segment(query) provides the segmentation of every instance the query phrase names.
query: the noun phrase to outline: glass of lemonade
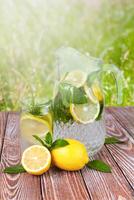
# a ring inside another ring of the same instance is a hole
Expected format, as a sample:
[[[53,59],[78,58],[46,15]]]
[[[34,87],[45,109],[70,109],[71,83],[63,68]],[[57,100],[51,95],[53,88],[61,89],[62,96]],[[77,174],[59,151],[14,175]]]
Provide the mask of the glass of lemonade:
[[[21,139],[21,144],[22,150],[24,150],[28,147],[34,144],[38,144],[37,140],[32,136],[35,135],[36,135],[41,138],[44,138],[47,133],[50,132],[52,133],[53,122],[52,121],[52,115],[50,111],[50,102],[47,102],[47,103],[29,106],[31,107],[27,109],[27,111],[22,112],[20,120]]]
[[[94,155],[96,153],[100,150],[104,143],[106,134],[105,125],[105,111],[104,109],[105,101],[101,82],[102,72],[106,71],[116,74],[116,79],[118,92],[120,94],[118,97],[119,103],[121,100],[121,95],[122,91],[121,82],[121,78],[122,74],[118,68],[114,66],[106,65],[104,66],[101,60],[99,59],[84,55],[72,48],[66,47],[65,49],[64,47],[57,50],[57,80],[52,103],[53,121],[53,133],[54,138],[72,138],[77,139],[84,143],[88,151],[90,156]],[[118,72],[118,76],[116,73]]]

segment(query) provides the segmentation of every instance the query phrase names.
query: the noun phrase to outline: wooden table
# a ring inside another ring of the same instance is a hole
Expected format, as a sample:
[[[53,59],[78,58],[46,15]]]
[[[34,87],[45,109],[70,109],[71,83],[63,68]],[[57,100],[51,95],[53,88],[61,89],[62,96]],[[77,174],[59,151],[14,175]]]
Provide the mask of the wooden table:
[[[55,168],[52,169],[48,172],[41,176],[33,176],[26,173],[14,175],[10,175],[1,173],[0,176],[0,200],[69,200],[130,200],[134,199],[134,148],[133,144],[134,140],[134,107],[116,108],[112,107],[106,109],[106,122],[107,134],[117,136],[120,140],[126,142],[123,144],[109,145],[105,145],[100,152],[96,156],[96,158],[101,159],[107,163],[112,166],[112,174],[103,173],[92,170],[87,169],[86,166],[83,170],[76,172],[67,172],[59,170]],[[0,113],[0,168],[1,170],[7,166],[15,165],[20,162],[21,155],[19,135],[19,114],[11,112],[12,113]]]

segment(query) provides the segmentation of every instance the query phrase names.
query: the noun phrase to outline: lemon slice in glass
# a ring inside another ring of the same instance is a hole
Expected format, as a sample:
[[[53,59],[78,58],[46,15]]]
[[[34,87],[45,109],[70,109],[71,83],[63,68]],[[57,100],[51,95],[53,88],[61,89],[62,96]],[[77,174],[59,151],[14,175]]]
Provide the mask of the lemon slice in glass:
[[[92,122],[97,119],[98,115],[99,117],[100,110],[100,106],[99,102],[93,103],[92,101],[88,101],[88,103],[84,104],[71,104],[70,107],[70,112],[75,121],[83,124],[87,124]]]
[[[103,102],[103,94],[101,90],[101,89],[97,83],[96,83],[92,85],[92,90],[94,95],[97,99],[99,102]]]
[[[72,85],[73,86],[77,87],[78,88],[82,86],[83,86],[86,81],[87,77],[87,74],[84,72],[79,70],[75,70],[70,72],[69,72],[64,79],[65,80],[61,80],[64,82]]]
[[[38,145],[34,145],[26,149],[23,153],[21,162],[25,170],[29,173],[35,175],[40,175],[47,171],[50,167],[51,161],[51,155],[49,151],[46,147]]]
[[[21,118],[20,124],[21,134],[22,138],[23,138],[32,144],[36,144],[36,142],[34,138],[33,139],[33,135],[35,135],[35,134],[39,136],[40,137],[45,137],[45,136],[48,132],[52,132],[52,128],[51,123],[49,117],[48,119],[44,117],[44,120],[43,117],[40,117],[29,114],[23,114]]]
[[[100,118],[103,111],[104,105],[104,101],[103,94],[101,90],[101,89],[98,84],[94,83],[91,88],[89,87],[85,84],[84,86],[84,90],[89,99],[94,103],[97,104],[98,101],[100,106],[100,111],[97,118],[95,119],[99,119]]]
[[[91,88],[86,85],[84,85],[84,90],[87,96],[93,103],[97,103],[98,99],[97,98],[94,94],[92,88]]]
[[[49,113],[47,114],[40,117],[40,118],[48,122],[51,127],[52,127],[53,123],[52,119],[52,115]]]

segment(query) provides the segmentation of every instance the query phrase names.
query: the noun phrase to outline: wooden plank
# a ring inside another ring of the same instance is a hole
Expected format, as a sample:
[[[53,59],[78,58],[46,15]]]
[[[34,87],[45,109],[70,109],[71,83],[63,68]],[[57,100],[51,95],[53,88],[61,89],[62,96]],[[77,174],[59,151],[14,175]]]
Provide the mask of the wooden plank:
[[[118,166],[104,145],[102,149],[95,157],[97,159],[98,159],[102,160],[112,166],[112,174],[110,173],[106,173],[98,172],[94,170],[91,170],[86,167],[82,170],[82,174],[88,189],[90,196],[92,200],[121,200],[132,200],[134,196],[133,195],[133,191],[129,184],[125,178],[122,172],[118,167]]]
[[[133,138],[134,140],[134,107],[123,107],[125,108],[119,107],[111,107],[107,108],[107,111],[111,113],[116,119],[129,133]]]
[[[41,183],[40,181],[40,177],[37,177],[26,174],[10,175],[4,174],[0,175],[0,188],[1,190],[0,195],[0,199],[4,200],[13,199],[39,200],[42,199],[51,200],[49,199],[56,200],[64,199],[67,200],[74,200],[78,199],[81,200],[91,199],[95,200],[99,199],[108,200],[132,200],[134,196],[131,186],[133,180],[128,169],[125,169],[125,163],[124,166],[122,162],[126,160],[121,160],[119,165],[123,165],[124,168],[120,170],[118,165],[118,161],[122,155],[112,157],[111,148],[117,147],[118,151],[118,145],[110,145],[107,150],[107,147],[103,147],[103,151],[98,154],[97,158],[101,159],[109,163],[113,167],[112,174],[107,174],[90,170],[86,168],[82,171],[83,178],[79,172],[67,172],[61,171],[57,169],[52,169],[41,177]],[[3,148],[2,155],[2,169],[6,166],[13,165],[18,163],[20,159],[20,152],[19,139],[17,135],[19,131],[18,129],[19,120],[19,116],[13,113],[9,115]],[[123,130],[127,136],[128,132],[123,129]],[[112,124],[112,119],[107,122]],[[126,140],[127,138],[121,137],[122,140]],[[126,148],[122,146],[123,148],[123,153]],[[110,130],[112,125],[108,125]],[[124,175],[128,177],[127,181]],[[87,193],[86,187],[89,189]],[[116,130],[111,134],[116,133]],[[128,135],[129,140],[131,141],[130,136],[130,139]],[[40,188],[40,183],[41,185],[41,191]],[[127,155],[128,147],[126,153]],[[129,153],[131,158],[130,151]],[[125,159],[125,157],[122,158]]]
[[[5,131],[7,120],[7,115],[8,117],[7,113],[1,112],[0,113],[0,200],[1,200],[1,187],[2,181],[1,170],[2,168],[1,163],[2,165],[1,160],[1,155],[4,141]]]
[[[50,200],[78,200],[88,200],[90,199],[89,195],[85,186],[85,184],[81,175],[80,172],[68,172],[62,171],[56,168],[53,168],[51,169],[41,177],[41,182],[43,199]]]
[[[5,130],[7,118],[7,113],[1,112],[0,113],[0,156],[1,158],[1,153],[4,139]]]
[[[134,141],[132,137],[129,134],[117,121],[107,110],[106,120],[106,124],[107,134],[111,135],[109,136],[114,136],[118,138],[120,140],[124,142],[124,144],[108,145],[106,145],[107,148],[122,171],[128,181],[133,189],[134,189]]]
[[[0,178],[0,199],[3,200],[12,200],[10,199],[19,200],[25,200],[39,200],[43,198],[41,198],[40,187],[40,179],[41,178],[26,174],[24,174],[10,175],[1,173]],[[11,166],[20,163],[21,153],[19,139],[19,115],[14,113],[10,113],[8,116],[6,129],[2,153],[1,156],[1,168],[3,169],[7,166]]]

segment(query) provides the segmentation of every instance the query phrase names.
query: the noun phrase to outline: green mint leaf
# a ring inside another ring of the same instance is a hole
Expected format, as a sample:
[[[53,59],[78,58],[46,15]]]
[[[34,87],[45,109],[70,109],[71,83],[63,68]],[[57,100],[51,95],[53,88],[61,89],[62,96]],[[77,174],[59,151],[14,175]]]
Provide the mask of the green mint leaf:
[[[107,173],[110,173],[111,171],[111,167],[107,164],[100,160],[92,160],[94,161],[89,161],[86,165],[89,169],[93,169],[99,171]]]
[[[58,139],[56,140],[52,143],[51,150],[61,147],[63,147],[70,144],[69,143],[69,142],[63,139]]]
[[[123,142],[119,140],[115,137],[113,136],[111,137],[106,137],[105,140],[105,144],[112,144],[121,143]]]
[[[65,105],[63,106],[69,107],[70,103],[78,104],[82,104],[87,103],[88,100],[87,99],[85,92],[83,88],[77,88],[67,83],[63,83],[65,82],[61,83],[60,83],[59,87],[59,91],[61,95],[63,104]]]
[[[32,115],[41,116],[45,115],[46,114],[50,111],[51,103],[53,101],[49,100],[48,102],[41,104],[35,104],[35,103],[32,105],[33,104],[29,105],[28,112],[32,114]]]
[[[44,141],[45,139],[45,142],[51,146],[53,141],[52,136],[52,135],[49,131],[46,135]]]
[[[88,102],[88,101],[87,97],[83,88],[75,88],[74,86],[72,97],[72,102],[70,103],[79,104],[83,104]]]
[[[16,174],[26,172],[26,171],[23,167],[22,165],[18,165],[14,166],[5,168],[3,172],[5,173],[12,174]]]
[[[71,115],[68,107],[68,110],[65,106],[64,104],[63,106],[63,101],[60,93],[58,93],[54,99],[53,102],[52,107],[52,111],[54,116],[54,120],[57,121],[64,121],[62,122],[66,123],[71,120],[72,120],[72,115]]]
[[[47,148],[49,148],[51,146],[48,144],[42,139],[38,136],[37,135],[33,135],[34,138],[39,142],[41,142],[39,143]]]

